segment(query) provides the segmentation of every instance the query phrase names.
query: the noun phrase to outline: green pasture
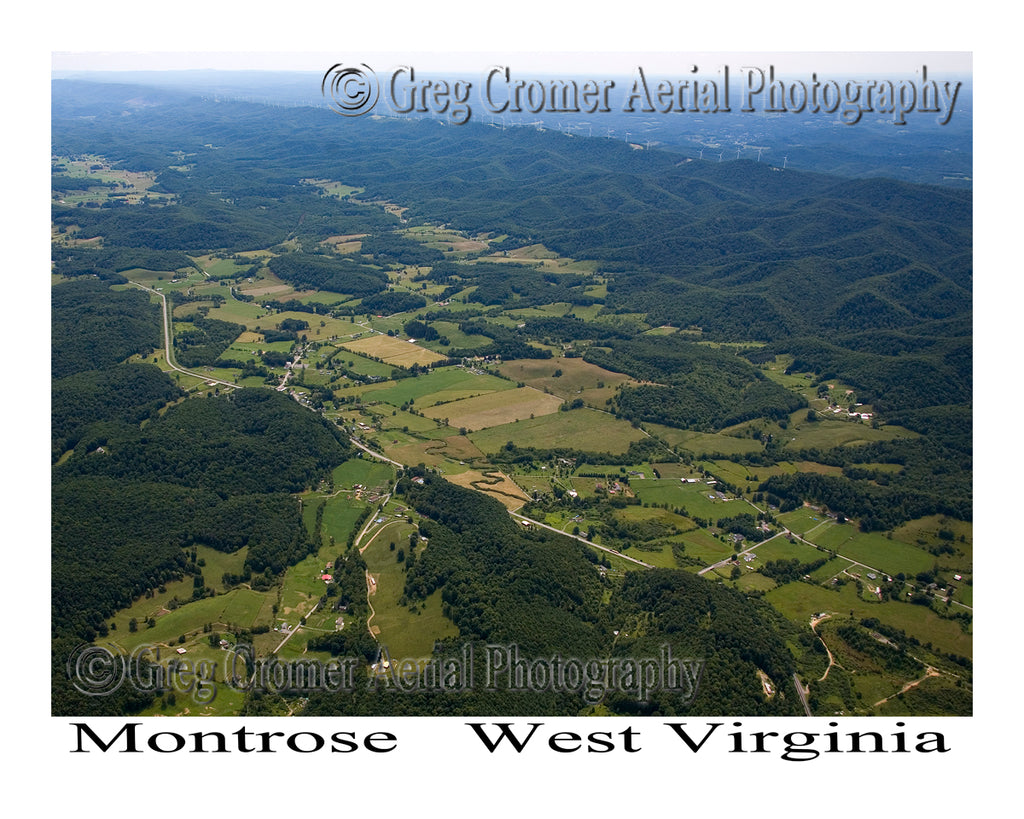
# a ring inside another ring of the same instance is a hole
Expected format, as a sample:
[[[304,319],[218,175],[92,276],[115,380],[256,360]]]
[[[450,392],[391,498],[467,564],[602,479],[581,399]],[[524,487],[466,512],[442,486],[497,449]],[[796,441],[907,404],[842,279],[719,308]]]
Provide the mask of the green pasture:
[[[701,561],[703,565],[710,565],[726,558],[734,554],[733,545],[718,539],[701,529],[694,529],[672,539],[681,542],[684,546],[686,555]]]
[[[702,481],[697,483],[685,484],[678,480],[658,479],[646,479],[631,483],[632,490],[641,498],[642,502],[657,505],[667,504],[673,508],[684,508],[690,517],[699,517],[710,521],[744,512],[754,513],[752,507],[739,501],[724,501],[707,497],[716,490]]]
[[[859,597],[854,583],[848,583],[836,589],[803,582],[793,582],[779,587],[767,593],[765,599],[791,620],[797,623],[807,623],[814,612],[837,612],[847,616],[851,611],[856,619],[875,618],[887,625],[900,629],[924,643],[931,642],[934,647],[941,651],[968,657],[972,656],[972,636],[962,631],[958,622],[941,618],[928,607],[895,601],[882,603],[866,601]]]
[[[387,463],[369,458],[353,458],[336,467],[332,474],[334,484],[336,489],[353,487],[357,484],[370,488],[377,487],[386,487],[394,480],[394,468]]]
[[[787,560],[796,559],[805,564],[829,558],[828,554],[797,540],[791,542],[784,536],[778,536],[755,546],[745,541],[743,545],[750,548],[757,558],[749,564],[756,568],[772,560]]]
[[[786,430],[779,429],[772,432],[785,441],[787,447],[798,450],[811,448],[826,449],[847,445],[853,445],[906,438],[918,437],[915,432],[893,425],[888,425],[875,429],[865,422],[854,421],[822,420],[810,423],[806,419],[806,409],[794,413]]]
[[[828,525],[812,533],[807,539],[847,557],[892,575],[902,572],[910,576],[930,570],[936,561],[933,555],[901,541],[876,532],[862,533],[852,524],[838,524],[830,521]]]
[[[138,617],[138,630],[133,633],[129,631],[128,622],[135,607],[120,612],[113,620],[119,627],[109,637],[129,650],[143,644],[154,644],[177,645],[178,636],[201,632],[205,624],[213,624],[214,630],[228,631],[230,625],[243,629],[249,629],[262,623],[270,624],[272,594],[243,588],[236,588],[226,593],[186,603],[171,611],[165,609],[154,617],[156,625],[149,629],[144,618]],[[154,602],[147,599],[146,604]]]
[[[565,412],[555,412],[538,418],[526,419],[481,430],[471,434],[470,438],[485,453],[496,452],[509,441],[513,441],[517,446],[543,449],[568,448],[590,451],[602,451],[616,454],[625,452],[631,442],[641,439],[644,435],[627,422],[586,407]]]
[[[397,407],[412,401],[414,406],[419,409],[476,395],[481,395],[514,388],[514,383],[494,376],[477,374],[461,367],[444,367],[434,369],[426,374],[398,380],[380,389],[373,390],[373,399],[387,402]]]
[[[741,438],[728,435],[682,430],[654,423],[645,424],[651,434],[667,442],[670,446],[685,450],[699,456],[710,454],[719,454],[730,456],[759,452],[764,448],[760,442],[752,438]]]
[[[457,323],[445,321],[435,321],[427,323],[442,336],[448,339],[452,348],[461,349],[473,349],[490,344],[492,340],[489,337],[477,334],[467,334],[461,331]],[[423,346],[438,352],[446,353],[448,348],[441,345],[439,340],[421,342]]]
[[[381,630],[375,637],[382,645],[386,645],[393,659],[425,657],[431,654],[435,640],[458,636],[458,629],[442,613],[440,589],[424,601],[405,606],[399,603],[404,594],[406,561],[397,562],[398,550],[403,549],[407,560],[409,551],[409,535],[418,531],[415,526],[403,523],[383,530],[362,553],[368,569],[376,581],[374,592],[368,599],[374,613],[369,623]],[[395,543],[395,551],[390,550],[390,543]]]

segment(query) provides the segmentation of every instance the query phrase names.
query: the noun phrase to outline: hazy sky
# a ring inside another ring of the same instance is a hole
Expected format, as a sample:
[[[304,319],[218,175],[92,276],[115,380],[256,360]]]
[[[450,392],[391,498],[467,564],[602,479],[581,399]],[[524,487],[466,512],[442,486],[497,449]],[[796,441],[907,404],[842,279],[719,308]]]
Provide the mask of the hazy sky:
[[[495,65],[507,65],[519,71],[609,75],[633,72],[639,64],[648,72],[678,73],[695,64],[707,74],[722,65],[775,66],[780,73],[848,73],[904,76],[924,65],[934,72],[964,74],[972,71],[972,55],[968,52],[788,52],[750,51],[746,52],[664,51],[574,51],[532,52],[496,50],[492,52],[398,51],[360,50],[352,47],[334,52],[55,52],[52,57],[52,70],[58,74],[78,71],[195,69],[320,71],[337,62],[365,63],[382,70],[402,63],[424,69],[477,72]]]

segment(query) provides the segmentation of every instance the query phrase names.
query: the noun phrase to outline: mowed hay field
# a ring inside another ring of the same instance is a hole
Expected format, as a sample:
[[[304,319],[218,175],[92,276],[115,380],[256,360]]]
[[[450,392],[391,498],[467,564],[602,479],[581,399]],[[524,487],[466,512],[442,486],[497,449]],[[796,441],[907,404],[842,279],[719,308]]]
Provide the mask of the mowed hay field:
[[[542,449],[566,448],[594,452],[624,454],[632,442],[642,439],[645,435],[625,421],[606,413],[586,408],[582,408],[502,425],[471,434],[471,441],[485,453],[495,453],[510,440],[520,447],[534,447]]]
[[[522,387],[455,401],[423,409],[424,415],[437,419],[446,417],[449,426],[473,431],[506,424],[536,416],[547,415],[557,412],[563,400],[528,387]]]
[[[498,368],[502,375],[569,400],[579,397],[586,403],[598,407],[604,406],[607,399],[614,395],[619,386],[637,383],[625,375],[610,371],[579,358],[554,358],[544,360],[530,359],[505,362]],[[561,371],[562,375],[555,377],[555,371]]]
[[[386,364],[408,368],[415,364],[426,366],[445,359],[445,357],[414,344],[385,335],[376,335],[347,342],[340,345],[350,350],[383,360]]]
[[[519,509],[530,499],[521,488],[502,472],[489,470],[485,473],[473,470],[463,472],[446,476],[449,481],[463,487],[475,489],[496,499],[508,508],[514,510]]]

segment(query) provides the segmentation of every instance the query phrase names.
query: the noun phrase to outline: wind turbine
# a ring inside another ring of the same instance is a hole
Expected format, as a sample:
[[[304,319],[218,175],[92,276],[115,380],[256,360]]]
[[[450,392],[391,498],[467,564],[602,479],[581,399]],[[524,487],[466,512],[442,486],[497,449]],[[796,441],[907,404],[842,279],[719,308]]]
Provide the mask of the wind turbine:
[[[784,157],[784,165],[783,169],[785,169],[787,165],[788,161],[788,157]]]

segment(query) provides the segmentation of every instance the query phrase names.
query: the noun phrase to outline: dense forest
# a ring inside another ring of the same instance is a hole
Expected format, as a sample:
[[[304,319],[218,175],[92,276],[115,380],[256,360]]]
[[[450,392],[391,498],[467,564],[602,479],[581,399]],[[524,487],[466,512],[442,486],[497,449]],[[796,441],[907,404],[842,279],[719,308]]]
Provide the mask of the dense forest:
[[[654,383],[623,390],[615,397],[617,409],[626,418],[660,423],[685,428],[714,430],[755,418],[782,419],[806,403],[800,397],[769,380],[758,370],[732,353],[694,343],[679,337],[656,337],[642,336],[629,340],[604,342],[608,347],[592,347],[584,355],[585,360],[614,371],[624,372],[639,380]]]
[[[159,309],[144,292],[136,290],[112,291],[108,284],[96,279],[82,279],[60,283],[51,290],[51,327],[54,340],[51,350],[51,371],[54,379],[115,364],[136,353],[145,353],[160,346]]]

